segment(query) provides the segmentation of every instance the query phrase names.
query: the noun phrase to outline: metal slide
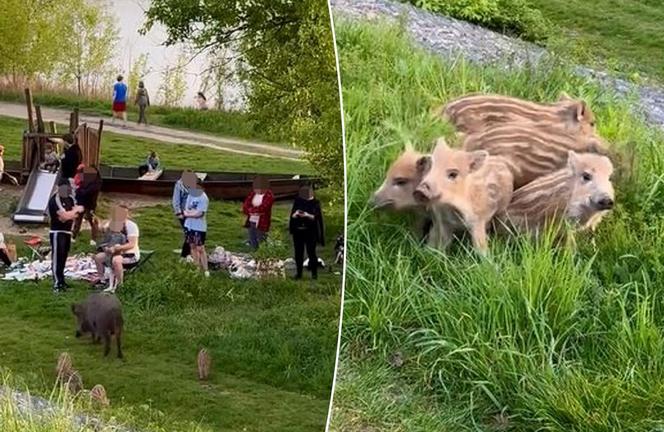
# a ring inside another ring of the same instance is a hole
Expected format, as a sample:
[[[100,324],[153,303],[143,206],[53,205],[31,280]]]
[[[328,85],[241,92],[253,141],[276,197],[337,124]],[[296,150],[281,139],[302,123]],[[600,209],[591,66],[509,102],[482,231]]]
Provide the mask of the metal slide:
[[[36,168],[31,171],[29,178],[15,212],[12,217],[15,222],[24,223],[46,223],[48,219],[48,202],[54,191],[59,174],[46,171]]]

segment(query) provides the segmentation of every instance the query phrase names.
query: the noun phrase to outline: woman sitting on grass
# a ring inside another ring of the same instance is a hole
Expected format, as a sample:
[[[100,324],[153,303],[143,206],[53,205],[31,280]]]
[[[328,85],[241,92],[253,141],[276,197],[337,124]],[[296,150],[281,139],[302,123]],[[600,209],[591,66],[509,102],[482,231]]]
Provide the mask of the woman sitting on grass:
[[[249,244],[254,250],[258,249],[260,243],[266,239],[271,223],[271,211],[274,201],[274,197],[269,185],[269,180],[263,177],[256,177],[253,184],[253,189],[249,194],[245,200],[242,207],[243,213],[247,216],[245,226],[248,230],[249,238]]]
[[[190,189],[183,214],[185,221],[184,225],[187,230],[187,241],[190,245],[193,261],[200,269],[204,271],[205,276],[209,278],[208,261],[205,246],[206,235],[207,229],[206,214],[208,210],[209,200],[202,187],[200,179],[198,179],[196,186]]]
[[[319,201],[315,198],[312,186],[304,186],[300,188],[299,197],[296,197],[292,208],[289,226],[289,230],[293,237],[296,267],[297,271],[295,278],[302,279],[305,247],[309,261],[309,270],[311,271],[313,279],[317,279],[318,258],[316,252],[317,243],[324,247],[324,228],[322,212]]]

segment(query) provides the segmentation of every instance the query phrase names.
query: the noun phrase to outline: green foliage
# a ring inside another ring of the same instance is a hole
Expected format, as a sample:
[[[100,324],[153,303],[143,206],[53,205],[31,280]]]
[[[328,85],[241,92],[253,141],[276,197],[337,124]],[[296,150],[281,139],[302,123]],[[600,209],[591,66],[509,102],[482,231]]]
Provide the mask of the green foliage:
[[[294,2],[289,0],[245,2],[193,2],[181,0],[154,0],[147,12],[148,28],[159,22],[167,28],[169,43],[184,41],[192,43],[195,47],[215,51],[238,41],[244,65],[242,74],[249,82],[249,109],[256,121],[272,135],[307,150],[309,158],[316,170],[326,177],[341,198],[343,191],[343,154],[337,78],[330,20],[327,2],[322,0],[306,0]]]
[[[664,364],[664,284],[660,278],[664,267],[661,239],[664,234],[663,133],[649,128],[631,114],[627,102],[557,64],[544,65],[541,69],[510,70],[478,67],[461,60],[450,64],[413,46],[402,29],[340,23],[336,31],[343,77],[348,153],[348,251],[343,334],[341,382],[334,399],[341,403],[336,430],[451,430],[579,431],[622,430],[645,432],[662,427]],[[432,108],[463,94],[477,92],[506,94],[538,101],[555,101],[561,91],[587,100],[596,114],[600,134],[611,144],[615,159],[616,209],[603,221],[594,237],[578,235],[578,249],[554,248],[550,241],[492,236],[490,259],[480,259],[462,241],[445,254],[422,246],[412,231],[412,220],[405,215],[377,214],[366,202],[383,180],[382,174],[407,141],[426,152],[435,137],[452,135],[452,127],[429,115]],[[402,366],[390,361],[397,352],[405,360]]]
[[[151,71],[148,67],[148,59],[149,55],[146,53],[141,53],[132,64],[130,68],[127,80],[128,89],[130,94],[134,94],[137,90],[139,82],[145,78],[145,76]]]
[[[422,8],[481,25],[499,31],[519,36],[527,40],[539,42],[545,41],[551,33],[550,23],[544,18],[540,11],[532,7],[530,0],[407,0]]]
[[[158,94],[161,104],[167,107],[171,107],[178,106],[184,98],[187,86],[184,74],[187,61],[184,52],[179,53],[175,66],[167,67],[162,73],[160,86],[158,90]]]

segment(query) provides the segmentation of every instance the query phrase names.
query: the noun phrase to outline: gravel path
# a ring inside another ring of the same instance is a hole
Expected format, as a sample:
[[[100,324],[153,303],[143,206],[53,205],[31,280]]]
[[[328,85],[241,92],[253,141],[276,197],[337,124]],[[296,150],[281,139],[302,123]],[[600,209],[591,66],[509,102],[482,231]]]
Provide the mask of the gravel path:
[[[395,21],[403,18],[409,33],[414,40],[425,48],[446,58],[457,58],[460,54],[472,62],[491,65],[508,63],[515,67],[535,63],[548,56],[546,50],[533,44],[509,37],[463,21],[430,13],[409,5],[386,0],[330,0],[335,15],[356,20],[367,20],[386,19]],[[643,116],[651,124],[664,128],[664,89],[651,86],[640,86],[625,80],[611,77],[603,72],[580,66],[575,69],[577,73],[595,80],[605,87],[611,89],[621,96],[637,95],[639,102],[634,108],[637,113]]]
[[[113,125],[110,118],[80,113],[79,117],[81,123],[86,122],[93,125],[99,124],[99,120],[104,120],[104,131],[125,135],[170,143],[200,146],[231,153],[253,156],[276,158],[295,161],[302,159],[303,152],[296,149],[232,138],[220,137],[196,132],[163,127],[152,125],[148,127],[138,126],[129,122],[127,127],[121,127],[120,123]],[[23,119],[27,119],[27,110],[24,104],[0,102],[0,115]],[[69,111],[61,109],[42,107],[42,114],[45,121],[52,120],[58,123],[69,124]]]

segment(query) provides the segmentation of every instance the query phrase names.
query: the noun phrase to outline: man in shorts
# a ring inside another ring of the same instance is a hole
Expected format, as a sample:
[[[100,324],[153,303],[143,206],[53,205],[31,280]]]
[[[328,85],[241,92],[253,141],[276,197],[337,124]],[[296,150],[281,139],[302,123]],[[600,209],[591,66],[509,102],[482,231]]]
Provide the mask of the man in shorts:
[[[120,232],[126,236],[127,240],[125,244],[102,248],[94,257],[97,268],[97,280],[95,284],[99,286],[106,286],[109,282],[105,275],[105,269],[104,265],[107,260],[110,260],[113,277],[113,284],[108,286],[105,291],[110,292],[114,292],[118,286],[123,285],[124,269],[130,269],[136,266],[140,259],[139,236],[139,229],[136,223],[129,219],[129,209],[125,206],[117,206],[112,211],[112,215],[111,224],[120,224]]]
[[[113,90],[113,100],[112,107],[113,115],[112,122],[113,124],[116,118],[123,118],[123,126],[126,127],[127,125],[126,107],[128,94],[127,85],[123,81],[123,76],[118,74],[117,81],[114,85]]]
[[[190,245],[193,261],[200,269],[204,271],[205,276],[209,277],[207,254],[205,248],[206,233],[207,229],[206,214],[208,210],[209,200],[202,187],[200,180],[198,180],[195,186],[189,190],[183,214],[185,218],[184,226],[186,230],[186,235],[187,241]]]

